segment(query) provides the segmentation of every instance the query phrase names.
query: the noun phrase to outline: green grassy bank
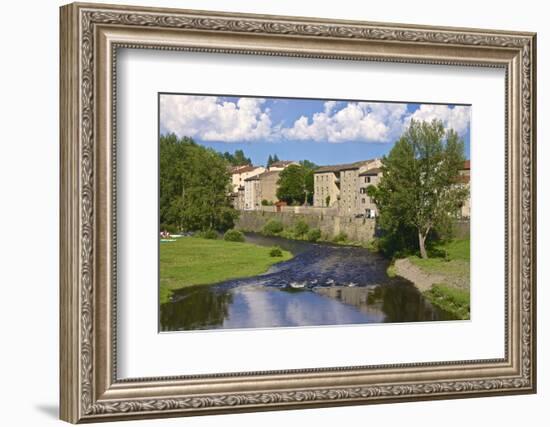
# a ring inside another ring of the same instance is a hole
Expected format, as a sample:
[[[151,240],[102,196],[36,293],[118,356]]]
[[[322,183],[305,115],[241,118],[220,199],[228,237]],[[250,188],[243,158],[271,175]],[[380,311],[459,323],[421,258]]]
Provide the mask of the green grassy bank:
[[[237,278],[249,277],[266,272],[271,265],[292,258],[291,253],[282,250],[282,257],[273,257],[269,255],[272,248],[245,243],[206,239],[191,237],[183,237],[173,242],[160,243],[160,303],[168,302],[173,290],[194,285],[206,285]]]
[[[424,296],[434,305],[437,306],[446,311],[453,314],[457,319],[466,320],[470,318],[470,291],[456,288],[441,284],[434,284],[430,290],[424,292]]]
[[[387,269],[388,276],[393,277],[399,275],[413,282],[426,298],[434,305],[452,314],[455,318],[465,320],[470,318],[470,239],[454,239],[450,241],[437,243],[428,249],[428,259],[423,259],[416,255],[410,255],[403,258],[394,259]],[[412,266],[410,267],[403,263],[405,259]],[[419,273],[415,273],[414,269],[419,270]]]
[[[470,239],[454,239],[450,241],[435,245],[429,251],[429,259],[423,259],[416,256],[412,256],[408,257],[411,262],[420,268],[425,272],[439,275],[444,277],[444,283],[434,284],[430,290],[424,292],[425,297],[433,304],[448,312],[452,313],[456,318],[465,320],[470,318]]]

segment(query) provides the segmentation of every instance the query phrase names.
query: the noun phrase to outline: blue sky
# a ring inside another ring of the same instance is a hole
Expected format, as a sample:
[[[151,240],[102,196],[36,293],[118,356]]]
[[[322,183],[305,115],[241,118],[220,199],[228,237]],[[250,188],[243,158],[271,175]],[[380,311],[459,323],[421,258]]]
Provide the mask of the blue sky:
[[[275,154],[282,160],[300,160],[307,159],[319,165],[343,163],[383,156],[388,153],[411,119],[422,120],[441,119],[446,127],[455,129],[465,141],[465,156],[469,159],[470,145],[470,107],[461,105],[373,102],[365,101],[308,100],[304,99],[161,94],[159,102],[160,132],[164,134],[172,132],[181,137],[186,136],[191,137],[197,142],[221,152],[242,149],[255,165],[265,164],[268,156]]]

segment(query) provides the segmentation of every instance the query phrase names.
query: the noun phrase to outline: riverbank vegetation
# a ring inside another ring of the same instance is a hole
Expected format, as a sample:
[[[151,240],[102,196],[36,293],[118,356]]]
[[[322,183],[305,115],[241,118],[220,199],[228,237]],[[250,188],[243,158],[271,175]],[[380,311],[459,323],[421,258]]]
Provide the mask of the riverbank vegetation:
[[[164,243],[160,244],[160,302],[164,303],[169,301],[174,290],[185,287],[196,285],[206,285],[232,279],[255,276],[266,272],[273,264],[291,259],[292,255],[286,251],[280,250],[281,256],[270,256],[272,248],[260,246],[248,243],[234,242],[218,239],[205,239],[197,237],[182,237],[173,242]]]
[[[468,187],[460,184],[460,170],[465,161],[463,141],[453,129],[446,130],[441,121],[419,122],[412,120],[408,128],[382,161],[382,177],[378,185],[368,187],[367,193],[374,201],[379,211],[378,221],[379,237],[370,243],[370,249],[380,252],[393,261],[387,271],[390,276],[400,275],[414,282],[429,301],[460,319],[469,318],[470,260],[470,239],[457,239],[453,229],[459,210],[469,194]],[[395,262],[405,258],[409,263]]]
[[[328,235],[322,235],[320,228],[311,228],[304,220],[298,220],[293,226],[285,228],[282,222],[271,218],[263,227],[259,233],[268,237],[281,237],[285,239],[307,241],[313,243],[317,242],[330,243],[346,246],[364,247],[368,248],[367,244],[360,242],[350,241],[346,233],[341,232],[332,237]]]
[[[367,193],[374,201],[379,211],[378,226],[383,233],[383,237],[380,242],[381,249],[393,256],[395,252],[417,249],[421,258],[428,258],[428,248],[430,241],[443,237],[449,237],[452,226],[464,201],[468,196],[468,187],[459,184],[460,171],[465,162],[464,149],[464,142],[453,129],[446,130],[442,122],[438,120],[420,122],[412,120],[408,128],[382,161],[382,176],[378,185],[368,187]]]
[[[470,239],[454,239],[446,242],[440,242],[431,246],[428,250],[428,258],[424,259],[415,254],[404,257],[424,273],[438,282],[423,292],[427,300],[459,319],[469,319],[470,313]],[[388,269],[388,276],[399,274],[393,262]]]
[[[434,305],[450,313],[459,320],[466,320],[470,319],[470,294],[469,290],[465,290],[452,287],[442,284],[434,284],[430,290],[424,292],[424,296]]]

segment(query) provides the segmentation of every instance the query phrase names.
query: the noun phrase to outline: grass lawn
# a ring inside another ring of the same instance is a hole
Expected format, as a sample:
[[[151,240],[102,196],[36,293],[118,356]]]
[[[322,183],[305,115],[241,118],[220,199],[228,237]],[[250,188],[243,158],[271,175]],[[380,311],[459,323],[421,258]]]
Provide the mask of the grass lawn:
[[[433,304],[445,310],[454,314],[458,319],[469,319],[470,311],[470,239],[455,239],[447,243],[436,245],[428,251],[429,259],[423,259],[416,256],[410,256],[409,260],[414,264],[426,272],[443,275],[447,283],[437,284],[433,285],[432,288],[424,293],[427,299]]]
[[[168,302],[173,290],[189,286],[211,284],[226,280],[253,276],[266,272],[271,265],[292,258],[290,252],[282,251],[282,257],[271,257],[269,253],[271,248],[248,243],[232,242],[191,237],[182,237],[174,242],[160,243],[160,303]]]
[[[451,277],[459,287],[469,287],[470,273],[470,239],[455,239],[444,244],[440,244],[435,246],[428,251],[429,258],[423,259],[417,256],[412,256],[408,257],[411,262],[425,271],[431,273],[441,274]]]

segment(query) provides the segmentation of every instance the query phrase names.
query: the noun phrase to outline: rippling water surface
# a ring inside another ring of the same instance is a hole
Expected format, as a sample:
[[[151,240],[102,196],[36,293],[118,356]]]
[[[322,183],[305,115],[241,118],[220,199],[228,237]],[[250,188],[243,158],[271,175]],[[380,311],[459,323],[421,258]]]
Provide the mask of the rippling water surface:
[[[450,315],[428,303],[412,284],[403,279],[387,277],[388,260],[363,248],[318,244],[257,235],[247,233],[247,241],[260,245],[272,246],[277,245],[295,254],[294,259],[274,265],[266,274],[249,278],[226,281],[215,285],[188,287],[175,292],[171,302],[161,305],[160,320],[160,331],[171,331],[204,329],[259,328],[356,324],[370,323],[451,320]]]

